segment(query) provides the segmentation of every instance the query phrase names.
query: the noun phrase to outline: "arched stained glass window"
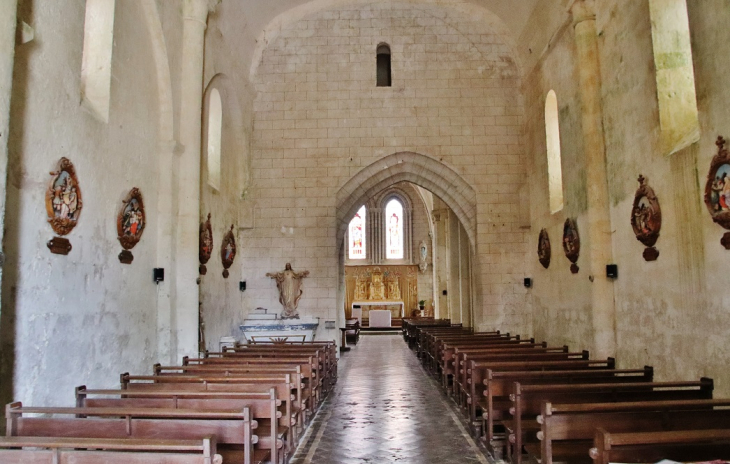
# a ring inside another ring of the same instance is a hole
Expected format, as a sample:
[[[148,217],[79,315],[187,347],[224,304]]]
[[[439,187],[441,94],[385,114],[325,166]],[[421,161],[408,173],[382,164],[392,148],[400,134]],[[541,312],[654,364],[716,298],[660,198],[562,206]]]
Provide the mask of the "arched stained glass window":
[[[208,179],[209,185],[216,189],[220,189],[221,177],[221,149],[222,127],[222,104],[220,94],[218,90],[214,88],[210,93],[208,127],[208,144],[207,157]]]
[[[366,209],[364,204],[358,211],[350,222],[349,227],[349,259],[354,260],[362,260],[366,259],[366,242],[365,221]]]
[[[403,206],[400,201],[393,199],[387,203],[385,211],[386,223],[386,259],[403,259],[404,255],[404,245]]]
[[[563,194],[562,167],[559,124],[559,115],[557,97],[554,91],[550,90],[546,98],[545,109],[546,141],[547,151],[548,173],[549,199],[551,213],[555,213],[563,209]]]

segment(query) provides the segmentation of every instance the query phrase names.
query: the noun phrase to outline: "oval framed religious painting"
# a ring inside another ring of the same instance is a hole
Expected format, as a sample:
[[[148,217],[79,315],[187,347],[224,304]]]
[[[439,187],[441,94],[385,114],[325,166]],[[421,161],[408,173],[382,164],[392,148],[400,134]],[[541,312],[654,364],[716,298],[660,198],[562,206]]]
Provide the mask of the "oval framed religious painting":
[[[120,262],[127,264],[132,264],[133,256],[130,250],[140,241],[146,226],[146,216],[143,198],[139,189],[135,187],[130,190],[126,197],[122,202],[122,206],[117,216],[117,225],[118,239],[124,249],[119,255]]]
[[[237,252],[235,238],[233,233],[234,225],[231,225],[230,230],[227,231],[223,238],[221,245],[221,258],[224,269],[223,273],[223,277],[226,278],[230,275],[228,270],[233,263]]]
[[[726,229],[730,230],[730,151],[725,147],[726,143],[725,139],[720,135],[716,142],[718,149],[718,153],[713,157],[705,186],[704,201],[709,212],[714,222]],[[730,231],[722,236],[721,243],[726,249],[730,249]]]
[[[69,159],[63,157],[58,162],[55,171],[50,172],[51,179],[46,190],[45,203],[49,223],[56,234],[63,236],[69,234],[78,223],[83,204],[81,192],[74,165]],[[59,237],[55,237],[47,243],[49,248],[53,253],[66,255],[72,249],[69,240]]]
[[[578,273],[579,269],[576,263],[579,257],[580,251],[580,239],[577,224],[575,220],[571,218],[567,218],[564,224],[563,233],[563,248],[566,256],[572,264],[571,265],[570,269],[573,274]]]
[[[659,257],[659,252],[654,246],[658,239],[661,228],[662,218],[660,206],[657,198],[652,188],[648,186],[646,178],[641,175],[638,177],[639,186],[635,194],[631,216],[631,225],[637,239],[646,246],[643,256],[646,261],[654,261]]]
[[[549,236],[547,230],[543,228],[539,233],[537,254],[538,254],[539,261],[546,270],[549,267],[551,259],[551,246]]]
[[[211,215],[209,212],[206,221],[200,224],[199,231],[199,260],[200,264],[199,268],[199,272],[202,276],[207,274],[207,268],[205,265],[209,260],[212,255],[213,243],[213,238],[211,222],[210,223]]]

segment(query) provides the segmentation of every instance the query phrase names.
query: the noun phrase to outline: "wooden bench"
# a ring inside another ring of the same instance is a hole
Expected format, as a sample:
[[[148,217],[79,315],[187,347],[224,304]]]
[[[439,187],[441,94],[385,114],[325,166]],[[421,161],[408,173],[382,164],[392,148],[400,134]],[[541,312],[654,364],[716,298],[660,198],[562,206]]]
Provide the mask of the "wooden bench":
[[[268,367],[288,365],[301,365],[303,375],[308,378],[312,378],[312,391],[318,404],[324,396],[323,390],[326,380],[322,378],[325,373],[317,358],[312,356],[261,357],[242,354],[232,354],[220,357],[212,356],[205,358],[183,358],[183,365],[206,364],[230,364],[245,365],[261,367]],[[307,377],[307,375],[311,370],[311,375]]]
[[[158,464],[162,462],[169,464],[219,464],[223,462],[220,454],[216,454],[216,443],[214,437],[207,437],[200,440],[163,440],[80,438],[48,437],[0,437],[0,461],[4,464],[90,464],[94,463],[115,464]]]
[[[209,376],[216,377],[222,376],[229,377],[245,377],[249,375],[259,376],[278,375],[291,375],[292,391],[295,395],[294,408],[303,413],[298,415],[298,427],[303,427],[305,422],[307,423],[314,411],[312,404],[311,381],[305,381],[301,365],[291,365],[268,367],[253,367],[244,365],[228,364],[210,364],[171,366],[163,366],[159,364],[154,364],[153,369],[153,376],[172,375],[185,375],[201,377]]]
[[[586,383],[624,383],[653,382],[653,367],[646,366],[642,369],[586,369],[544,371],[540,370],[526,371],[495,371],[486,368],[486,374],[483,380],[479,374],[485,371],[480,369],[473,372],[470,379],[471,397],[475,399],[481,398],[477,404],[469,404],[476,408],[481,408],[482,412],[483,430],[488,447],[495,438],[494,429],[507,416],[512,403],[509,397],[515,381],[524,384],[557,384]],[[483,384],[483,388],[478,387]]]
[[[486,354],[482,353],[471,357],[462,352],[464,361],[460,366],[454,381],[454,390],[458,391],[457,402],[462,408],[469,408],[469,396],[470,392],[469,379],[471,373],[468,366],[471,361],[488,364],[492,363],[528,361],[538,363],[580,361],[588,361],[589,355],[588,351],[570,353],[572,352],[534,352],[531,350],[522,350],[514,352],[499,352],[491,354]]]
[[[587,462],[587,451],[592,445],[596,430],[600,428],[616,433],[628,433],[658,431],[715,429],[730,429],[730,400],[705,400],[568,404],[543,403],[542,412],[538,419],[542,430],[537,434],[540,441],[540,454],[542,464],[551,464],[555,461],[568,462]]]
[[[251,441],[257,449],[272,450],[271,443],[275,442],[279,436],[278,421],[282,416],[279,408],[283,402],[276,397],[276,391],[272,388],[267,392],[255,393],[247,392],[185,391],[165,390],[145,391],[130,390],[88,389],[84,386],[78,386],[76,390],[76,408],[165,408],[195,410],[240,410],[248,407],[252,421],[252,430],[256,430]]]
[[[272,437],[276,436],[277,440],[260,437],[259,443],[263,449],[283,449],[282,453],[294,447],[294,437],[292,428],[297,425],[297,418],[292,406],[294,397],[291,393],[291,378],[288,374],[276,377],[244,376],[228,377],[202,376],[170,375],[156,376],[137,376],[124,373],[121,377],[122,390],[131,391],[206,391],[229,392],[245,392],[258,393],[274,388],[276,398],[282,402],[283,408],[278,425],[274,422],[270,427]]]
[[[730,429],[710,430],[687,430],[663,432],[610,433],[602,429],[598,429],[594,441],[594,447],[590,449],[590,456],[595,464],[608,464],[612,462],[632,462],[637,463],[656,462],[662,459],[669,459],[681,462],[691,462],[715,460],[730,460]]]
[[[294,369],[301,377],[302,398],[307,400],[307,412],[309,416],[313,415],[320,403],[321,393],[319,377],[316,370],[310,362],[299,361],[267,363],[261,360],[240,359],[235,357],[209,358],[192,358],[184,357],[182,368],[189,367],[235,369],[241,373],[248,372],[267,376],[267,372],[276,375],[283,372],[288,372]]]
[[[508,456],[512,455],[513,464],[520,464],[522,460],[522,445],[529,442],[538,443],[537,431],[541,430],[536,418],[541,412],[543,402],[564,403],[587,403],[682,400],[703,399],[712,399],[714,385],[712,379],[703,378],[698,381],[682,382],[652,382],[626,383],[525,385],[515,382],[513,392],[510,396],[514,405],[510,410],[513,419],[503,421],[509,437],[509,442],[514,445],[514,453],[511,452],[511,446],[507,446]]]
[[[7,437],[54,437],[108,439],[153,439],[167,438],[189,440],[198,440],[215,435],[218,445],[218,450],[225,462],[254,463],[252,436],[253,425],[249,409],[236,410],[210,411],[163,408],[101,408],[23,407],[21,402],[6,405]],[[27,414],[38,414],[51,417],[32,417]]]

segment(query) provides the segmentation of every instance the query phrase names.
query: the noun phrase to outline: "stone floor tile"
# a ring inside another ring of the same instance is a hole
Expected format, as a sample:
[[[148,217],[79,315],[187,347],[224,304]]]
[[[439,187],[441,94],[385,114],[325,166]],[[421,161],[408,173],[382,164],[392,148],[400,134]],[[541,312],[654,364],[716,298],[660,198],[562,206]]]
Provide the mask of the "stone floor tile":
[[[340,371],[337,385],[320,409],[291,460],[291,464],[361,464],[365,463],[436,464],[488,463],[485,448],[468,435],[466,424],[456,406],[441,392],[440,387],[424,370],[413,352],[409,350],[400,335],[363,335],[357,345],[340,358]]]

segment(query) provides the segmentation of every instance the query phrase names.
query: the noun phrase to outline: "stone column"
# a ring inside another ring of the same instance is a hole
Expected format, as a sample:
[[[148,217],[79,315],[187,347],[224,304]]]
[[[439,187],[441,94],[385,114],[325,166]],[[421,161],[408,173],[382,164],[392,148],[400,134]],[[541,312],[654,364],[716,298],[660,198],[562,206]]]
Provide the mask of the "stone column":
[[[616,346],[615,331],[615,309],[613,284],[606,277],[605,265],[612,263],[612,244],[606,162],[606,154],[602,118],[601,91],[601,82],[594,0],[578,0],[571,6],[578,57],[577,61],[582,109],[582,128],[587,180],[588,226],[590,273],[592,277],[592,301],[594,336],[594,353],[597,359],[615,355]]]
[[[198,235],[200,216],[201,126],[202,112],[204,49],[205,32],[209,7],[209,0],[183,0],[183,21],[180,122],[180,140],[184,149],[178,160],[178,182],[177,189],[178,197],[177,228],[175,256],[175,294],[173,306],[173,326],[175,334],[177,359],[181,356],[197,353],[199,288],[196,282],[198,275]]]
[[[435,317],[444,319],[451,317],[448,296],[443,295],[443,290],[448,290],[448,260],[447,234],[449,211],[446,209],[440,209],[433,212],[435,234],[432,260],[433,260],[435,295]]]

